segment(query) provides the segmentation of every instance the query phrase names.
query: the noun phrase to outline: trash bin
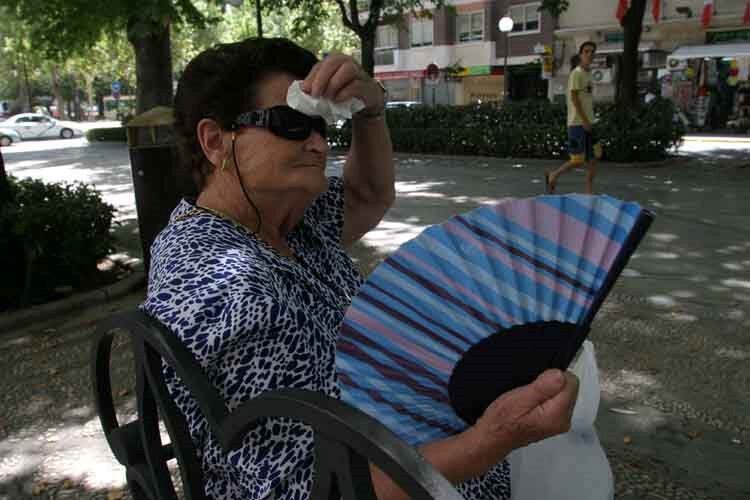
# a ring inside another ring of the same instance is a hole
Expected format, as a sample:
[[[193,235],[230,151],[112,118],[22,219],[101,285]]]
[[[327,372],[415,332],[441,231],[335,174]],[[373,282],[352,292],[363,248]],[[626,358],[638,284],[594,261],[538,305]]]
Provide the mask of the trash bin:
[[[166,226],[170,214],[182,197],[194,195],[195,191],[189,172],[180,166],[173,139],[173,110],[168,107],[156,107],[131,119],[126,126],[139,229],[143,253],[145,270],[148,274],[150,263],[150,247],[156,236]]]

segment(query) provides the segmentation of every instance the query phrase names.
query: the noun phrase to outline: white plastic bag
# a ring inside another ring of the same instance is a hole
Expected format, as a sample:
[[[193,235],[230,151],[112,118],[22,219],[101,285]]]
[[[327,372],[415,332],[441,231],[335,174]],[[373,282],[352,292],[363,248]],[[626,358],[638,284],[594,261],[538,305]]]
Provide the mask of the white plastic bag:
[[[600,389],[597,366],[593,344],[587,340],[577,361],[570,370],[577,375],[580,381],[579,393],[574,410],[570,431],[514,451],[510,454],[512,500],[609,500],[614,498],[614,485],[612,472],[609,463],[593,426],[600,402]]]

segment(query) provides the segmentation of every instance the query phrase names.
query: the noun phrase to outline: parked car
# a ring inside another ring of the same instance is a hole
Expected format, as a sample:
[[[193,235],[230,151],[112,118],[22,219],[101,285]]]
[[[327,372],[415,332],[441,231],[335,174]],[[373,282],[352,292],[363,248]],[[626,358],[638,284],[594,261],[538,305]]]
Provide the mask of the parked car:
[[[18,132],[23,139],[45,138],[56,137],[68,139],[77,136],[83,135],[83,131],[79,127],[77,123],[58,120],[42,114],[34,113],[21,113],[13,116],[2,122],[3,128],[10,128]]]
[[[410,108],[410,107],[422,105],[422,103],[418,101],[390,101],[385,104],[385,107],[389,109],[398,108]]]
[[[22,140],[20,134],[14,130],[10,128],[0,127],[0,146],[7,147],[14,143]]]

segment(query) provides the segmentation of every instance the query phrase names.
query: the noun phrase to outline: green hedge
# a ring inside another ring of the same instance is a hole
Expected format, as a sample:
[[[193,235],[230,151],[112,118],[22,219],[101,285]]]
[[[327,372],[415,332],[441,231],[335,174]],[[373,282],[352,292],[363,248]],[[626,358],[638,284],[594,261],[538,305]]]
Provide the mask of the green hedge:
[[[126,127],[114,127],[112,128],[100,128],[92,129],[86,132],[86,139],[90,142],[106,141],[127,142]]]
[[[567,157],[566,110],[564,106],[544,100],[510,102],[501,108],[491,105],[418,107],[387,109],[387,117],[395,152],[492,156],[499,157],[559,159]],[[674,108],[670,101],[659,99],[644,107],[633,109],[618,107],[597,107],[598,122],[595,128],[595,134],[604,146],[605,160],[627,162],[664,159],[671,148],[679,144],[685,131],[681,124],[673,122]],[[342,128],[330,127],[329,140],[333,146],[346,148],[350,145],[351,131],[349,123]]]
[[[601,109],[601,119],[594,128],[604,148],[606,160],[623,162],[653,161],[666,158],[672,148],[681,145],[686,129],[680,121],[674,119],[675,108],[672,102],[666,99],[656,99],[647,105],[634,109],[615,106]]]
[[[89,186],[82,184],[46,184],[41,181],[29,179],[19,180],[9,176],[11,201],[0,208],[0,263],[4,276],[0,283],[0,310],[44,302],[57,297],[56,287],[71,287],[75,290],[94,286],[101,277],[96,264],[114,250],[114,239],[110,232],[114,211],[112,206],[102,201],[100,194]]]

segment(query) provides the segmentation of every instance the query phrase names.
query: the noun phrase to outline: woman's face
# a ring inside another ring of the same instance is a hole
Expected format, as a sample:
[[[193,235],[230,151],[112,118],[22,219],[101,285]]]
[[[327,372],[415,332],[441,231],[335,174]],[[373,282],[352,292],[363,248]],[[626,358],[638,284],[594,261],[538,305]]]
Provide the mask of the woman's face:
[[[263,128],[245,127],[238,130],[234,145],[236,157],[245,187],[254,195],[276,197],[280,195],[295,196],[303,203],[308,203],[327,189],[325,170],[328,148],[327,140],[314,130],[305,140],[294,141],[277,136],[269,130]],[[273,74],[260,83],[257,94],[255,109],[263,109],[286,104],[287,89],[294,79],[290,74]],[[237,109],[238,114],[251,109]],[[287,196],[284,200],[291,200]]]

